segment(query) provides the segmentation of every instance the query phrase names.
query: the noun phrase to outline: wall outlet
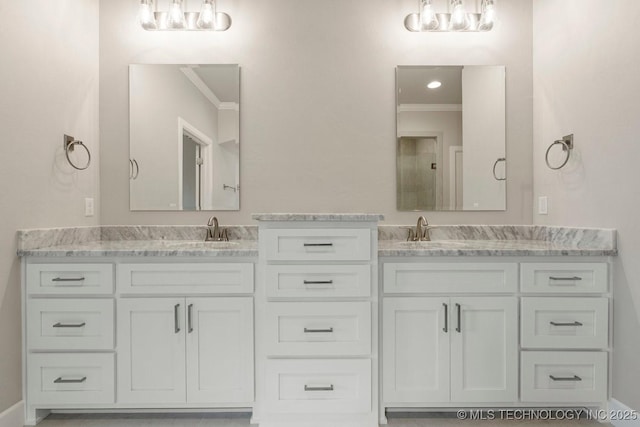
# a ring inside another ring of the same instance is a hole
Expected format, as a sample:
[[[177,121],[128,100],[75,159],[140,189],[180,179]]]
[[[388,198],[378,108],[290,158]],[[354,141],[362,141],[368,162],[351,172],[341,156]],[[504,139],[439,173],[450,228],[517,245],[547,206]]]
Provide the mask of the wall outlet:
[[[548,213],[548,197],[546,196],[542,196],[538,197],[538,214],[543,215],[547,215]]]
[[[85,216],[89,217],[94,216],[94,199],[92,198],[85,198]]]

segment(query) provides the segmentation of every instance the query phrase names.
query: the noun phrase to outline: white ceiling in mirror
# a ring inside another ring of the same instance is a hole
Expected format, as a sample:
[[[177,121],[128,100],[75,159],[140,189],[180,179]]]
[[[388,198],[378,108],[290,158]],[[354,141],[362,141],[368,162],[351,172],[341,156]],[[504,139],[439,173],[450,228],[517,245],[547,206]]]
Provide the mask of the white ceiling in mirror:
[[[398,83],[398,104],[462,104],[462,66],[435,67],[407,66],[405,67],[398,67],[397,75]],[[439,88],[430,90],[427,87],[428,83],[439,80],[442,84]]]

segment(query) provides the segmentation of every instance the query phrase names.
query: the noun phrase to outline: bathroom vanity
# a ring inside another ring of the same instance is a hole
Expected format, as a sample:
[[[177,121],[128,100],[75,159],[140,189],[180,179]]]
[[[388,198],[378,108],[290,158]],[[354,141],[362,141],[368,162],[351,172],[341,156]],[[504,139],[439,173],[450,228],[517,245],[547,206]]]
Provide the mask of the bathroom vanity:
[[[20,233],[23,274],[24,394],[27,425],[34,425],[50,411],[82,411],[165,410],[178,411],[245,410],[253,413],[252,422],[262,426],[317,425],[375,425],[386,422],[386,413],[399,410],[441,410],[449,408],[603,407],[610,396],[609,372],[611,300],[610,257],[616,255],[615,231],[533,227],[440,227],[432,230],[432,242],[404,242],[406,230],[395,227],[378,227],[379,215],[305,215],[261,214],[254,217],[261,225],[232,230],[232,242],[204,242],[204,227],[99,227],[87,229],[32,230]]]

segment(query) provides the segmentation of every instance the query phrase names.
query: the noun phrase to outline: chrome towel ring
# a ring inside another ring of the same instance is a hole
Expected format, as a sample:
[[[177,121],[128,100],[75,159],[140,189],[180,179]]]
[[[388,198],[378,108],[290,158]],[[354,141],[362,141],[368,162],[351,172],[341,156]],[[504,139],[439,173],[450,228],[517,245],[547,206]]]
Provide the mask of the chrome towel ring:
[[[504,178],[500,178],[497,176],[496,169],[497,165],[501,162],[505,162],[506,165],[506,158],[498,158],[495,162],[493,166],[493,175],[496,181],[506,181],[506,175]]]
[[[65,155],[67,160],[71,166],[77,170],[86,170],[90,166],[91,162],[91,153],[87,146],[81,141],[77,140],[73,137],[68,135],[64,135],[64,145]],[[86,152],[88,157],[87,161],[85,165],[81,167],[74,164],[69,155],[70,152],[73,152],[76,146],[81,146]]]
[[[563,168],[567,164],[570,159],[571,155],[571,151],[573,148],[573,134],[562,137],[564,139],[554,141],[548,148],[545,155],[545,161],[548,167],[553,170],[558,170]],[[556,145],[561,145],[563,150],[566,154],[564,161],[558,166],[552,166],[549,160],[549,156],[551,149]]]

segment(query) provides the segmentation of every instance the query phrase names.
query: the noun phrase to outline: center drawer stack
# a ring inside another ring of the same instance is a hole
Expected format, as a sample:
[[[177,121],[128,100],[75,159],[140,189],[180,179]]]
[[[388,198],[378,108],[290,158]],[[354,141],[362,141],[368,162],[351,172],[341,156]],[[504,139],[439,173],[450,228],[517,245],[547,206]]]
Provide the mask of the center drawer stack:
[[[269,228],[261,231],[261,255],[264,272],[266,300],[264,333],[265,371],[265,401],[267,414],[286,416],[304,415],[305,422],[318,417],[337,416],[340,420],[352,414],[375,420],[374,401],[372,384],[374,367],[372,338],[375,328],[372,317],[373,289],[372,282],[375,278],[377,237],[369,225],[325,226],[308,224],[294,224],[295,228]]]

